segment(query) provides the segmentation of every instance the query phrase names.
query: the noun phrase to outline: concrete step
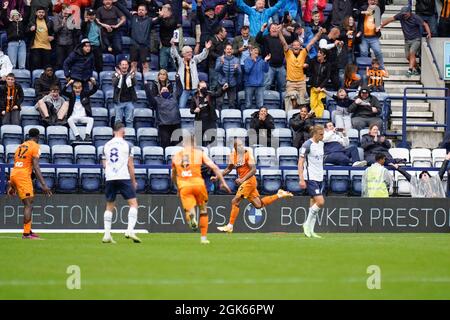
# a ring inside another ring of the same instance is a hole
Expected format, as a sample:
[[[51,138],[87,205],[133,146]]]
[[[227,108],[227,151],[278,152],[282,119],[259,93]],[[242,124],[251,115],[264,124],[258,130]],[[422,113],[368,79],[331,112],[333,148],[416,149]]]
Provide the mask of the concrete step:
[[[401,25],[399,21],[394,21],[392,22],[387,25],[383,27],[382,31],[383,33],[383,29],[399,29],[397,30],[401,31]],[[384,14],[382,18],[384,19]]]
[[[384,58],[386,62],[387,57],[388,58],[400,58],[406,61],[405,50],[403,46],[387,46],[389,47],[383,46],[385,47],[382,47],[383,58]]]
[[[385,63],[386,69],[389,73],[389,80],[392,76],[401,75],[405,75],[409,68],[409,66],[408,65],[404,65],[390,64]]]
[[[407,119],[407,124],[415,125],[416,124],[437,124],[437,122],[436,121],[424,120],[415,120]],[[396,119],[391,121],[391,129],[393,129],[397,130],[402,127],[402,120],[400,119]],[[418,128],[420,127],[415,127]]]
[[[408,5],[409,1],[407,0],[394,0],[393,5],[399,5],[403,6]],[[413,8],[415,8],[415,1],[413,1]]]
[[[408,103],[407,112],[428,112],[429,110],[429,106],[428,108],[416,107],[411,107]],[[396,112],[402,114],[403,107],[402,106],[398,106],[392,107],[391,105],[391,108],[392,112]]]
[[[424,85],[417,83],[401,83],[385,82],[385,89],[399,89],[403,90],[404,88],[408,87],[419,88],[416,90],[414,90],[410,93],[419,93],[423,92],[419,89],[424,87],[422,86]]]
[[[401,8],[405,5],[399,4],[392,4],[394,5],[389,5],[385,7],[385,11],[382,17],[384,18],[384,15],[387,13],[396,13],[400,12]]]
[[[408,101],[407,104],[407,109],[408,111],[417,112],[426,112],[430,110],[430,106],[429,103],[425,102]],[[397,112],[402,112],[403,108],[403,101],[399,100],[392,100],[391,103],[391,110]]]
[[[398,65],[404,65],[402,64],[408,65],[408,61],[407,61],[405,56],[404,55],[401,57],[388,57],[386,54],[386,52],[383,52],[385,65],[393,64]],[[421,59],[416,59],[419,64],[420,60]]]
[[[383,29],[382,32],[381,40],[387,39],[392,40],[403,40],[404,42],[404,36],[402,31],[401,30],[387,29]],[[383,16],[384,18],[384,15]]]
[[[405,74],[406,71],[403,71],[402,74],[390,74],[389,79],[388,77],[387,79],[386,77],[385,82],[401,81],[406,83],[411,82],[419,82],[421,79],[419,75],[415,76],[407,77]],[[389,72],[390,73],[390,69],[387,67],[386,67]]]
[[[422,111],[408,111],[407,114],[407,118],[421,118],[416,120],[432,120],[434,116],[434,113],[430,111],[420,112]],[[393,111],[391,115],[392,118],[402,118],[403,114],[401,111]]]
[[[384,48],[388,50],[393,46],[400,47],[398,46],[404,47],[404,40],[400,39],[383,39],[383,37],[380,41],[380,42],[382,49]]]

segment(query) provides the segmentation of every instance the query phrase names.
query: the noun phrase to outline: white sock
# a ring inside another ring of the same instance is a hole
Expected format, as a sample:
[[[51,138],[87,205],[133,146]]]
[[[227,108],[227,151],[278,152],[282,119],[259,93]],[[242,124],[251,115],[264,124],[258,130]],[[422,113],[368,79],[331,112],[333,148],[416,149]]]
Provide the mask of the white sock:
[[[112,217],[113,213],[110,211],[106,210],[104,213],[104,225],[105,237],[110,237],[111,235],[111,231]]]
[[[137,208],[131,207],[130,208],[128,214],[128,225],[127,232],[129,233],[133,233],[137,220],[137,215],[138,211]]]
[[[311,218],[310,221],[309,227],[312,233],[314,233],[314,228],[317,218],[318,213],[320,209],[315,203],[310,209]]]
[[[233,229],[233,224],[229,223],[228,224],[227,226],[232,229]]]
[[[202,240],[207,240],[207,236],[201,236],[201,240],[204,241]]]

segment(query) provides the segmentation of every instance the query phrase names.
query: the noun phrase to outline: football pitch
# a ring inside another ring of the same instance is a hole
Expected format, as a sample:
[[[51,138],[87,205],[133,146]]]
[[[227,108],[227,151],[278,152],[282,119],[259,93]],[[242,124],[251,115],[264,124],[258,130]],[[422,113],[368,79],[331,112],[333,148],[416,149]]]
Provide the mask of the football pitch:
[[[0,299],[239,299],[450,299],[450,234],[322,234],[324,239],[307,239],[301,234],[210,234],[211,245],[199,245],[199,234],[160,234],[140,234],[143,244],[135,244],[118,234],[113,234],[117,244],[101,244],[102,234],[41,234],[43,241],[21,240],[18,234],[0,234]],[[74,270],[79,270],[80,289],[68,289],[66,282],[73,283]],[[381,289],[367,289],[376,283],[374,276],[378,277]]]

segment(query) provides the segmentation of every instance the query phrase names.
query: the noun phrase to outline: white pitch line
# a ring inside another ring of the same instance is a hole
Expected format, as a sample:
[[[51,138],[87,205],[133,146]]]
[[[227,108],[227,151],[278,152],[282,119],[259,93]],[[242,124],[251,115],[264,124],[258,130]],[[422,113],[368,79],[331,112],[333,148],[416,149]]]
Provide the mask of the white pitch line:
[[[33,229],[34,232],[39,233],[60,233],[64,234],[65,233],[69,234],[82,233],[90,234],[95,233],[104,233],[104,229]],[[24,229],[0,229],[0,233],[22,233]],[[110,231],[112,232],[110,233],[124,233],[128,230],[124,229],[114,229]],[[135,229],[135,233],[143,233],[141,234],[149,233],[148,230],[144,229]]]

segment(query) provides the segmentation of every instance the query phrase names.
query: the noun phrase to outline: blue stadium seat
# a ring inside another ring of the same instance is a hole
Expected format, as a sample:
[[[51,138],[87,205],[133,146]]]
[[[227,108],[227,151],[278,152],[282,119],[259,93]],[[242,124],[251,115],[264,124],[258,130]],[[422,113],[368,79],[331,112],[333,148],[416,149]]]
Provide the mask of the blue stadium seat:
[[[208,82],[208,74],[204,72],[198,72],[199,81],[203,81]]]
[[[117,54],[115,58],[116,65],[119,65],[120,61],[125,60],[130,61],[130,54],[122,53],[121,54]]]
[[[349,138],[350,145],[354,145],[358,147],[360,145],[359,134],[358,130],[351,128],[353,129],[348,130],[347,135]]]
[[[116,64],[114,55],[106,53],[103,53],[103,71],[114,71]]]
[[[186,36],[184,38],[184,45],[189,46],[190,46],[193,50],[196,45],[196,39],[194,37]]]
[[[101,90],[97,90],[90,98],[92,108],[106,108],[104,94],[105,93]]]
[[[38,129],[40,133],[39,139],[39,143],[41,144],[45,144],[46,142],[46,138],[45,129],[43,126],[37,125],[29,125],[25,126],[23,131],[24,133],[24,141],[28,140],[29,138],[29,134],[28,134],[31,129],[34,128]]]
[[[245,142],[245,140],[248,136],[247,130],[246,130],[242,128],[231,128],[225,130],[226,134],[226,146],[233,148],[234,144],[234,139],[236,138],[240,138],[244,140]]]
[[[89,165],[98,163],[97,162],[96,149],[94,146],[90,145],[78,145],[74,147],[75,162],[78,164],[83,164]]]
[[[269,108],[268,113],[273,117],[274,121],[275,128],[286,128],[287,123],[286,120],[286,116],[287,116],[285,111],[280,109],[270,109]]]
[[[162,147],[156,146],[147,146],[142,149],[143,157],[144,164],[151,165],[163,165],[164,163],[164,151]]]
[[[20,116],[21,120],[21,124],[23,128],[24,127],[28,125],[40,125],[41,116],[39,112],[32,106],[21,106]]]
[[[21,144],[23,140],[23,134],[22,127],[17,125],[2,125],[0,131],[1,129],[1,134],[0,134],[3,145],[6,146],[10,144]]]
[[[229,37],[234,37],[235,35],[235,30],[234,21],[226,19],[225,19],[223,20],[222,21],[222,25],[227,31],[227,33]]]
[[[298,162],[298,149],[294,147],[280,147],[277,149],[277,153],[279,164],[279,166],[297,166]]]
[[[239,91],[238,94],[238,108],[242,110],[245,110],[247,106],[246,107],[245,95],[245,91]],[[256,102],[255,97],[253,97],[251,105],[254,106],[256,106]]]
[[[149,71],[144,74],[144,80],[149,82],[151,81],[155,81],[157,79],[158,73],[160,71]]]
[[[0,144],[0,163],[4,163],[5,161],[5,151],[4,146]]]
[[[48,188],[50,189],[54,189],[56,180],[55,172],[55,168],[41,168],[41,172],[44,179]],[[39,181],[39,179],[35,179],[34,182],[34,186],[37,193],[42,193],[42,187]]]
[[[149,105],[148,100],[146,94],[144,90],[136,90],[137,97],[137,101],[134,103],[134,107],[137,108],[149,108]]]
[[[361,196],[362,190],[362,177],[363,171],[351,171],[350,175],[351,179],[351,185],[350,194],[354,196]]]
[[[272,167],[277,165],[277,160],[275,148],[269,147],[258,147],[254,149],[255,159],[257,165],[264,166],[272,166]]]
[[[109,122],[108,109],[101,107],[102,108],[97,107],[93,107],[92,110],[92,115],[94,119],[94,127],[103,126],[108,126],[109,124]]]
[[[145,169],[135,169],[135,177],[137,184],[136,192],[139,193],[146,193],[148,185],[148,177],[147,170]]]
[[[272,147],[278,138],[278,145],[281,147],[287,147],[292,146],[292,140],[293,142],[292,136],[292,132],[290,129],[286,128],[279,128],[272,130],[271,135],[272,133]]]
[[[170,190],[170,179],[169,170],[167,169],[150,169],[148,170],[149,176],[149,186],[150,192],[154,193],[165,194],[169,192]]]
[[[68,128],[63,126],[50,126],[48,127],[47,128],[47,142],[50,147],[54,146],[55,145],[67,145],[69,136],[68,132]]]
[[[4,148],[6,149],[5,154],[6,152],[6,163],[14,164],[14,156],[17,149],[19,145],[20,144],[9,144]]]
[[[44,144],[40,144],[40,152],[39,163],[51,163],[51,151],[49,146]]]
[[[230,148],[221,146],[210,147],[210,157],[215,163],[219,165],[223,165],[228,164],[228,160],[230,155],[231,155],[231,151]]]
[[[36,101],[36,96],[34,88],[24,88],[23,90],[24,94],[24,98],[23,103],[25,105],[35,105]]]
[[[136,144],[136,132],[134,128],[125,127],[125,140],[134,145]]]
[[[349,172],[344,170],[328,170],[329,191],[336,194],[347,194],[350,189],[350,183]]]
[[[159,56],[154,54],[150,54],[150,69],[153,70],[159,70]]]
[[[250,129],[250,124],[252,117],[252,115],[253,113],[258,111],[258,109],[244,109],[242,112],[242,120],[244,124],[244,126],[247,130]]]
[[[99,75],[99,80],[102,91],[104,92],[112,89],[112,77],[115,72],[116,71],[101,71]]]
[[[56,164],[72,164],[74,163],[73,150],[72,146],[66,145],[56,145],[52,146],[52,153],[53,163]]]
[[[29,70],[25,69],[14,69],[13,68],[12,73],[14,73],[16,81],[17,82],[20,84],[21,84],[22,88],[30,88],[31,86],[31,74]]]
[[[78,190],[78,173],[77,169],[71,169],[61,168],[57,170],[56,176],[57,175],[56,191],[60,193],[76,193]]]
[[[299,181],[298,171],[296,170],[285,170],[283,173],[283,177],[284,183],[286,190],[294,194],[295,195],[302,195],[305,191],[306,190],[300,188]]]
[[[143,159],[142,155],[142,151],[140,147],[138,146],[133,146],[133,157],[134,163],[135,165],[142,164]]]
[[[153,112],[151,109],[143,108],[137,108],[139,109],[134,109],[134,127],[137,128],[150,127],[154,127],[155,121],[153,116]]]
[[[55,76],[59,79],[61,87],[65,86],[67,83],[64,73],[64,70],[56,70],[54,74],[55,74]]]
[[[105,97],[105,107],[111,111],[113,109],[114,109],[113,95],[113,91],[111,87],[109,87],[108,90],[104,91]],[[111,118],[111,113],[110,116]]]
[[[237,192],[238,187],[235,182],[236,178],[237,180],[237,175],[236,170],[232,170],[228,175],[224,177],[225,180],[230,189],[233,194]],[[216,193],[220,195],[228,195],[228,193],[224,190],[220,188],[218,186],[214,189],[216,189]]]
[[[324,110],[323,113],[322,118],[317,118],[319,117],[314,118],[314,121],[318,124],[320,124],[324,125],[331,120],[331,116],[330,111],[326,110]]]
[[[181,124],[182,128],[186,129],[193,128],[194,126],[194,119],[195,115],[191,113],[189,108],[182,108],[184,109],[180,109],[181,120]]]
[[[127,36],[122,36],[122,52],[126,54],[130,54],[131,38]]]
[[[280,93],[276,91],[269,90],[265,90],[264,93],[264,106],[268,109],[281,109],[281,102]]]
[[[80,169],[80,179],[79,183],[81,188],[81,191],[87,193],[95,193],[99,192],[100,189],[101,191],[102,179],[101,170],[99,169]]]
[[[32,82],[32,86],[34,86],[36,79],[40,78],[41,74],[45,71],[42,69],[36,69],[32,71],[32,75],[31,78]]]
[[[170,146],[165,148],[165,159],[167,164],[171,164],[171,160],[174,154],[175,154],[183,149],[182,147],[178,146]]]
[[[261,169],[261,174],[260,172],[261,180],[261,190],[262,194],[272,194],[277,193],[277,192],[282,186],[282,179],[281,170],[275,170]]]
[[[240,110],[232,109],[223,109],[221,113],[221,117],[222,127],[226,130],[232,128],[242,128],[242,115]]]
[[[94,127],[92,133],[94,144],[97,147],[102,146],[108,141],[112,138],[113,133],[111,127]]]
[[[138,128],[137,132],[137,136],[139,147],[143,148],[147,146],[157,146],[158,144],[158,132],[156,128]]]

